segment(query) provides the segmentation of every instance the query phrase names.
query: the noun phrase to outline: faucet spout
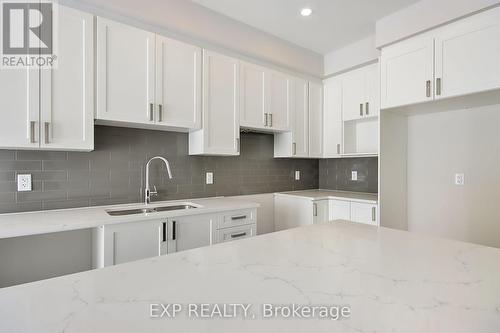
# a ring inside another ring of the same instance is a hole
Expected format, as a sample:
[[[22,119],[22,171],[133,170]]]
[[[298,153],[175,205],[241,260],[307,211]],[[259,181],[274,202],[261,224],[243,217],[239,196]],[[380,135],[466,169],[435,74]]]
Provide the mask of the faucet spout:
[[[157,160],[157,159],[163,161],[166,167],[169,179],[173,178],[168,160],[160,156],[157,156],[152,158],[147,162],[146,166],[145,193],[145,204],[150,204],[151,202],[151,196],[153,195],[157,195],[156,186],[154,191],[151,191],[149,181],[149,171],[152,161]]]

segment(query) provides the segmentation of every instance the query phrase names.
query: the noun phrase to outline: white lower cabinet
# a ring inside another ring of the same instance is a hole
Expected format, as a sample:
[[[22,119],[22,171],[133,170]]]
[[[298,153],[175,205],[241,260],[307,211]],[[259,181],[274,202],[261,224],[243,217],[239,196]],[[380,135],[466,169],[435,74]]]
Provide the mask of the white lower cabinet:
[[[215,215],[196,215],[192,216],[187,216],[169,219],[164,226],[166,229],[166,237],[162,239],[162,248],[166,248],[166,252],[162,250],[162,254],[167,254],[192,249],[200,247],[212,245],[213,241],[213,229],[218,217]]]
[[[98,227],[93,230],[92,240],[93,244],[93,252],[92,265],[94,269],[159,256],[234,240],[256,236],[257,208],[249,209],[226,212],[215,214],[204,214],[154,220],[112,224]]]
[[[373,204],[366,203],[352,202],[351,205],[351,221],[361,223],[373,225],[378,225],[377,212],[377,205]]]
[[[275,209],[275,230],[278,231],[307,225],[337,220],[344,220],[378,226],[377,209],[377,204],[350,201],[347,197],[345,200],[335,199],[329,199],[313,200],[307,197],[303,197],[278,193],[274,195]]]
[[[146,221],[108,225],[97,227],[93,232],[93,268],[99,268],[129,262],[161,255],[162,227],[165,220],[155,220],[153,221]]]

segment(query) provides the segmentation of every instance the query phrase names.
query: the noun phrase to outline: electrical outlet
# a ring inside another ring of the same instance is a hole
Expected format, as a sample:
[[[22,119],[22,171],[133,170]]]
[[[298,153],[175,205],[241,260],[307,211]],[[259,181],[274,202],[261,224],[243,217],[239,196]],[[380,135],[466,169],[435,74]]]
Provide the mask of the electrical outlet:
[[[455,185],[459,186],[463,186],[465,183],[465,175],[462,173],[456,173],[455,176]]]
[[[206,175],[206,184],[209,185],[213,184],[214,183],[213,176],[213,172],[207,172]]]
[[[17,188],[18,192],[32,191],[32,178],[31,174],[18,174],[17,179]]]
[[[297,170],[295,172],[295,180],[300,180],[300,172],[301,171]]]
[[[351,171],[351,180],[353,181],[357,181],[358,179],[357,171]]]

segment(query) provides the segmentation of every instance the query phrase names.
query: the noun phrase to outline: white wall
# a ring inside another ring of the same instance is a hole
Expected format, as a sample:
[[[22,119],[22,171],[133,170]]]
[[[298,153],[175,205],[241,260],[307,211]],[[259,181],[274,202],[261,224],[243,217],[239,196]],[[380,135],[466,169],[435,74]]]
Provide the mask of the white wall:
[[[408,230],[486,245],[500,247],[500,142],[499,138],[500,104],[472,109],[412,116],[408,117],[408,167],[407,172],[408,202]],[[465,186],[454,186],[454,173],[465,173]]]
[[[227,53],[234,56],[248,57],[247,60],[256,60],[321,78],[323,74],[323,56],[319,54],[288,42],[208,9],[190,1],[179,0],[59,0],[60,3],[132,25],[198,45]]]
[[[385,17],[376,22],[376,39],[375,44],[377,48],[387,45],[421,32],[489,7],[500,4],[500,0],[422,0],[414,4],[399,11]]]
[[[380,54],[379,50],[376,49],[375,44],[375,34],[353,43],[342,48],[329,53],[325,55],[324,62],[325,76],[329,76],[358,66],[372,62],[377,61]]]
[[[76,231],[72,231],[14,238],[0,239],[0,288],[49,278],[83,271],[91,269],[91,234],[90,230],[80,230]]]

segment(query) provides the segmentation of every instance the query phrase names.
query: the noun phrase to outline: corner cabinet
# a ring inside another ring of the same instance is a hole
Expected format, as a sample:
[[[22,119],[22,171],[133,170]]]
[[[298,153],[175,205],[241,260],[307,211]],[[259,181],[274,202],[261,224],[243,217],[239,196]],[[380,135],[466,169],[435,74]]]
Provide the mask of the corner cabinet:
[[[496,7],[459,20],[427,32],[423,34],[383,48],[381,58],[381,98],[382,108],[391,108],[454,97],[500,89],[500,7]]]
[[[240,144],[239,139],[240,128],[239,119],[240,93],[239,86],[239,60],[211,51],[203,50],[203,88],[202,111],[202,129],[189,133],[189,155],[239,155]]]
[[[309,82],[309,157],[320,158],[323,156],[323,84],[314,82]]]
[[[0,77],[0,107],[2,111],[0,117],[0,148],[80,151],[90,151],[94,149],[93,108],[94,101],[93,90],[93,15],[63,6],[59,6],[59,44],[57,58],[57,67],[53,69],[34,69],[2,70]]]
[[[324,119],[323,125],[324,141],[323,139],[324,146],[323,157],[328,158],[339,158],[343,152],[343,137],[342,133],[343,129],[342,114],[342,80],[338,77],[333,77],[323,81],[324,93],[323,117]]]

